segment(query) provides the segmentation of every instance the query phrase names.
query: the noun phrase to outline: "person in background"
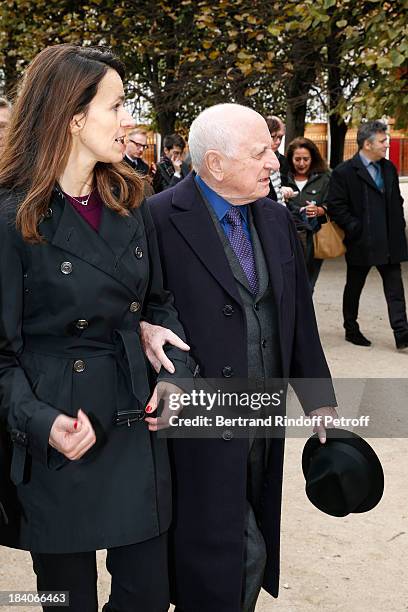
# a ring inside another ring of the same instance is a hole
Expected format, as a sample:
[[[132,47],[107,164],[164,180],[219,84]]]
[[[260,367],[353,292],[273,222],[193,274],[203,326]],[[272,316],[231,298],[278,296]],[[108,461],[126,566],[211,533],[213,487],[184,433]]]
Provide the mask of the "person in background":
[[[405,298],[400,263],[408,260],[408,255],[403,204],[397,172],[392,162],[386,159],[388,144],[387,125],[380,121],[369,121],[360,125],[357,134],[358,152],[353,158],[342,163],[334,169],[330,182],[328,197],[328,208],[331,218],[345,231],[347,278],[343,296],[343,315],[346,340],[359,346],[370,346],[371,342],[360,331],[358,321],[359,300],[368,274],[372,266],[376,267],[382,278],[384,293],[387,302],[389,319],[397,349],[408,349],[408,327]]]
[[[153,179],[153,190],[158,193],[175,185],[183,179],[188,173],[188,167],[183,161],[183,154],[185,147],[185,141],[180,135],[176,134],[165,136],[163,143],[163,149],[164,153],[157,165],[157,170]]]
[[[98,612],[96,549],[107,549],[107,568],[112,577],[110,598],[103,612],[167,612],[169,604],[167,553],[167,532],[171,519],[170,469],[166,441],[151,433],[143,418],[162,393],[152,394],[139,332],[140,317],[184,337],[169,291],[164,291],[156,234],[137,173],[123,163],[127,131],[135,125],[124,107],[124,65],[106,48],[62,44],[46,48],[30,63],[17,93],[0,167],[0,427],[12,443],[11,475],[22,510],[16,545],[30,551],[39,591],[69,591],[71,612]],[[191,376],[187,353],[172,347],[176,354],[174,378]],[[46,611],[61,609],[45,602]]]
[[[288,184],[292,187],[294,194],[288,201],[287,206],[299,224],[299,227],[303,226],[306,236],[306,246],[305,250],[306,262],[310,284],[313,292],[323,261],[314,257],[313,234],[319,231],[322,223],[326,222],[326,206],[330,177],[328,166],[314,142],[306,138],[300,137],[295,139],[289,144],[286,155],[289,167]]]
[[[153,194],[154,192],[152,185],[154,175],[157,169],[155,164],[153,163],[149,166],[143,159],[143,153],[148,150],[147,137],[147,132],[141,128],[137,128],[129,133],[126,148],[126,153],[123,160],[138,173],[144,179],[143,184],[145,198]]]
[[[149,166],[143,159],[144,152],[148,149],[147,138],[147,132],[140,128],[136,128],[129,133],[124,160],[127,163],[142,176],[146,176],[149,172]]]
[[[288,186],[288,179],[289,167],[286,158],[278,150],[285,135],[285,125],[279,117],[273,116],[268,116],[265,118],[272,140],[272,150],[275,154],[279,162],[280,170],[272,172],[270,178],[270,191],[267,197],[283,205],[286,205],[287,200],[293,196],[293,189]]]
[[[11,112],[11,103],[4,97],[0,97],[0,153],[3,148],[5,132],[7,127],[9,123]]]

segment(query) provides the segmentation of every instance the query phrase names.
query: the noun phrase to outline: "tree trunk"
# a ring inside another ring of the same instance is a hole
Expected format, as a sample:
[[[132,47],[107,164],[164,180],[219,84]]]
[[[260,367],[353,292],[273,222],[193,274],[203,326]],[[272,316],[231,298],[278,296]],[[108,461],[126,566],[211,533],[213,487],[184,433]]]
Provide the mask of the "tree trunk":
[[[339,113],[337,108],[344,98],[340,67],[342,61],[340,51],[340,42],[337,36],[333,34],[328,45],[328,84],[329,104],[330,144],[330,167],[334,168],[343,161],[345,138],[347,130],[347,126],[343,117]]]
[[[287,108],[286,121],[286,135],[285,139],[286,147],[296,137],[303,136],[304,132],[308,98],[310,89],[315,80],[316,76],[318,58],[318,54],[315,47],[315,43],[305,39],[299,38],[294,41],[289,55],[291,64],[293,65],[293,72],[286,85]]]
[[[286,134],[285,138],[286,148],[291,141],[296,137],[304,135],[307,104],[307,100],[300,101],[288,99],[287,103],[286,122]]]
[[[166,135],[173,134],[175,130],[175,126],[177,115],[175,111],[163,111],[157,110],[156,114],[156,118],[158,129],[163,139]]]
[[[329,116],[330,130],[330,167],[334,168],[343,161],[344,155],[345,138],[347,131],[347,125],[344,121],[343,118],[336,113]]]

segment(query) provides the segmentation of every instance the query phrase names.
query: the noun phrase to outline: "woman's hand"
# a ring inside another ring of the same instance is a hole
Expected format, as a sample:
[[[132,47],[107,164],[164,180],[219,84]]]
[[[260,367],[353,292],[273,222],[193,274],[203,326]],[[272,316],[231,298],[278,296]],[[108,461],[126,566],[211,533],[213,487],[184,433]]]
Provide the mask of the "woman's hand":
[[[62,414],[55,419],[50,432],[49,441],[50,445],[70,460],[74,461],[79,459],[95,444],[96,440],[95,432],[89,419],[83,411],[79,409],[77,418],[72,418]]]
[[[306,213],[307,217],[309,217],[313,218],[317,216],[322,216],[326,214],[326,212],[324,208],[320,206],[318,206],[314,203],[307,201],[306,202],[307,206],[305,208]]]
[[[189,351],[190,347],[184,342],[173,332],[167,328],[142,321],[140,324],[142,346],[147,358],[156,372],[158,373],[163,366],[171,375],[175,372],[175,368],[172,362],[168,358],[163,350],[163,346],[168,343],[184,351]]]
[[[149,431],[157,431],[166,428],[170,426],[169,420],[171,416],[178,415],[181,410],[181,404],[179,400],[180,396],[183,392],[180,388],[173,384],[165,381],[161,381],[156,386],[145,410],[146,414],[145,421],[147,423]],[[163,400],[164,404],[160,417],[149,416],[155,413],[161,400]],[[171,400],[174,398],[175,407],[173,406]],[[172,394],[173,398],[170,397]]]

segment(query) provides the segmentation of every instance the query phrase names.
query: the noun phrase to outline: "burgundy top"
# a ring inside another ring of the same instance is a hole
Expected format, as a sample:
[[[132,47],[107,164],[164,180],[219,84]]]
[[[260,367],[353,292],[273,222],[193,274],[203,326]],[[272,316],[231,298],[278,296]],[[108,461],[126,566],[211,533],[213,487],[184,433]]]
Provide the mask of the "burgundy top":
[[[95,231],[98,231],[100,223],[102,211],[103,203],[97,190],[94,190],[91,194],[87,205],[80,204],[77,200],[86,201],[88,196],[79,196],[75,199],[64,192],[66,198],[80,215],[88,222]]]

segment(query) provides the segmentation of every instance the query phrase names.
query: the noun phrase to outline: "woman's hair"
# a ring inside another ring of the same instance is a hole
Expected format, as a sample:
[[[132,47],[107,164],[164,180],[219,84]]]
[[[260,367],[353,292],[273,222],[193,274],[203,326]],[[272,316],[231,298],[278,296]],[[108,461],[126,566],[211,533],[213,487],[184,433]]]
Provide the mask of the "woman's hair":
[[[68,44],[61,44],[46,48],[35,57],[26,70],[18,89],[0,163],[0,186],[13,189],[24,194],[17,211],[16,224],[24,239],[31,242],[41,241],[38,225],[49,204],[55,184],[67,164],[72,144],[70,122],[75,114],[87,113],[89,104],[97,93],[98,86],[110,67],[124,79],[124,66],[110,50],[102,47],[84,47]],[[95,185],[105,205],[123,216],[129,214],[128,210],[139,205],[142,198],[142,181],[133,170],[123,163],[114,164],[98,162],[94,170]]]
[[[271,115],[273,116],[266,116],[265,118],[269,131],[271,135],[274,133],[278,132],[280,129],[284,130],[285,127],[283,122],[279,117],[275,116]]]
[[[318,148],[312,140],[302,137],[298,137],[291,141],[288,146],[286,153],[286,157],[291,171],[294,175],[295,171],[293,163],[293,156],[296,150],[300,148],[303,148],[308,150],[311,156],[311,163],[309,171],[309,174],[316,173],[323,173],[328,170],[328,166],[326,162],[322,157]]]

